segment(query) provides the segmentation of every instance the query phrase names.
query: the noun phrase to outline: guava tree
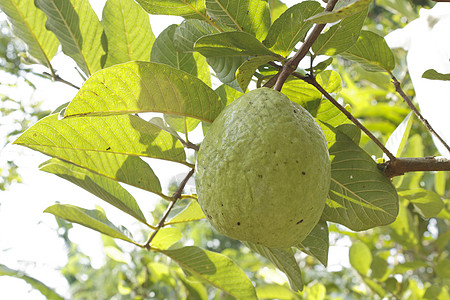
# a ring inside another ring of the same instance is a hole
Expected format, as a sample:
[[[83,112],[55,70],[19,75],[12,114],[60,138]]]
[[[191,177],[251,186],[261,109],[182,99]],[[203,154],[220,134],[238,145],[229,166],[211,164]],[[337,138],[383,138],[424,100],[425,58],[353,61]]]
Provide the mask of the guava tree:
[[[450,171],[450,160],[442,157],[422,157],[437,154],[434,148],[424,152],[422,139],[429,139],[429,131],[450,150],[448,144],[434,131],[420,114],[397,78],[408,80],[396,66],[395,57],[376,25],[377,9],[400,9],[390,1],[372,8],[371,1],[330,0],[325,4],[318,1],[303,1],[288,8],[280,1],[249,0],[245,1],[208,0],[204,1],[107,0],[100,22],[87,0],[7,0],[0,3],[15,32],[28,46],[28,54],[48,69],[47,74],[55,80],[64,82],[50,61],[59,47],[75,61],[85,81],[75,98],[29,128],[15,142],[53,157],[40,165],[40,169],[70,181],[131,216],[146,227],[147,240],[136,240],[127,229],[106,217],[103,209],[88,210],[74,205],[56,204],[45,210],[61,219],[83,225],[105,235],[105,246],[118,250],[113,238],[136,245],[144,266],[150,266],[149,258],[156,257],[179,265],[171,274],[183,287],[183,293],[192,299],[207,299],[205,284],[221,291],[215,296],[228,295],[240,299],[254,299],[261,298],[278,298],[281,286],[271,286],[267,289],[256,289],[243,269],[227,256],[204,247],[183,245],[191,224],[205,218],[195,193],[184,193],[185,186],[194,174],[196,154],[202,146],[189,141],[190,133],[200,126],[205,134],[224,108],[251,89],[272,88],[307,110],[325,134],[331,164],[331,182],[320,220],[305,239],[293,246],[283,248],[247,243],[248,248],[266,259],[288,276],[290,288],[285,299],[299,299],[304,286],[299,263],[296,258],[301,251],[327,266],[330,232],[344,231],[346,235],[358,240],[350,250],[350,262],[373,295],[401,297],[414,284],[408,277],[398,278],[397,274],[422,267],[432,271],[422,279],[435,284],[425,286],[417,295],[431,297],[448,293],[448,217],[448,174],[440,171]],[[160,159],[181,164],[187,168],[186,176],[171,194],[164,194],[157,173],[142,158]],[[154,222],[150,222],[133,197],[120,183],[130,185],[160,196],[165,209]],[[168,26],[156,39],[151,30],[148,14],[183,16],[184,22]],[[403,257],[412,261],[395,269],[388,268],[388,261],[397,255],[391,249],[397,250]],[[372,92],[383,109],[374,114],[364,101]],[[145,275],[136,277],[135,294],[145,298]],[[393,243],[378,244],[383,235],[376,231],[388,224]],[[430,218],[437,218],[434,237],[426,236]],[[389,94],[397,100],[393,107],[383,103]],[[310,64],[302,70],[298,64],[306,58]],[[14,270],[1,268],[1,272],[14,276]],[[143,275],[150,271],[145,268],[134,270]],[[417,115],[419,122],[407,113],[411,110]],[[308,296],[318,292],[308,286]],[[377,127],[377,117],[383,118],[382,126]],[[446,79],[445,74],[434,74],[438,79]],[[303,196],[292,194],[292,201]],[[402,12],[411,13],[408,5]],[[431,183],[421,185],[422,178]],[[370,229],[370,233],[354,233]],[[131,292],[122,286],[123,293]]]

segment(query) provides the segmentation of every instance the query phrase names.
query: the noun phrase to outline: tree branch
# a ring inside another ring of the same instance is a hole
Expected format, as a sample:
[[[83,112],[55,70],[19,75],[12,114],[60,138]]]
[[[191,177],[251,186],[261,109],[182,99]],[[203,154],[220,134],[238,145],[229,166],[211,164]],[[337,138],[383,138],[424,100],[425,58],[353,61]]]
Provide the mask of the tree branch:
[[[142,246],[148,250],[150,250],[150,245],[152,241],[155,237],[159,230],[163,227],[164,227],[165,221],[173,208],[178,199],[180,199],[182,195],[181,194],[185,186],[190,178],[193,174],[195,169],[191,169],[181,183],[178,188],[172,196],[172,200],[169,205],[160,221],[159,222],[156,228],[152,233],[146,242],[146,243]]]
[[[438,139],[446,148],[450,153],[450,148],[448,144],[441,138],[439,134],[434,131],[434,130],[428,122],[421,114],[409,98],[402,89],[401,86],[400,82],[391,74],[392,79],[396,90],[407,104],[410,108],[422,122],[429,131],[438,138]]]
[[[288,61],[283,67],[279,73],[277,80],[275,84],[274,89],[280,92],[284,83],[287,79],[297,68],[300,62],[306,55],[313,44],[317,39],[324,28],[326,24],[316,24],[313,29],[299,49],[294,56],[290,59]],[[330,0],[327,4],[325,11],[332,11],[336,4],[338,0]]]
[[[445,157],[440,156],[438,157],[430,157],[408,158],[397,158],[386,163],[378,164],[378,168],[384,171],[387,176],[391,178],[393,177],[402,175],[408,172],[427,171],[450,171],[450,159]]]

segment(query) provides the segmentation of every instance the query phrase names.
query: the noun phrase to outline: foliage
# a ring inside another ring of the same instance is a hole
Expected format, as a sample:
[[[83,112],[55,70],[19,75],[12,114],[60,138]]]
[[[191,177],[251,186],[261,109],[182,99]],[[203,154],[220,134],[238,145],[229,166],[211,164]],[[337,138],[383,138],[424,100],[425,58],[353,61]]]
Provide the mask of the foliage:
[[[340,0],[332,12],[324,12],[318,1],[305,1],[288,8],[277,0],[211,1],[107,0],[100,22],[87,0],[7,0],[0,3],[17,36],[26,43],[29,55],[57,78],[51,60],[59,43],[64,54],[73,59],[86,80],[72,102],[28,128],[15,142],[53,157],[40,168],[72,182],[133,217],[145,226],[139,234],[149,237],[143,244],[125,228],[108,219],[102,209],[89,210],[73,205],[54,204],[45,211],[56,215],[60,226],[68,232],[70,225],[61,219],[80,224],[102,233],[107,261],[101,269],[92,269],[86,256],[62,234],[69,248],[69,262],[62,272],[70,284],[73,298],[122,299],[178,298],[183,299],[318,299],[347,298],[445,299],[449,291],[449,239],[450,195],[449,174],[442,172],[415,172],[389,180],[372,157],[381,157],[383,151],[323,95],[345,101],[347,109],[399,157],[420,157],[436,154],[427,131],[408,115],[409,111],[389,81],[394,74],[404,81],[407,93],[412,93],[409,77],[405,75],[404,53],[391,52],[383,37],[384,33],[403,25],[401,15],[410,21],[417,17],[417,7],[405,1],[350,1]],[[223,108],[248,89],[271,84],[276,73],[296,52],[297,42],[304,42],[308,31],[317,22],[333,22],[312,45],[310,68],[288,77],[281,91],[310,111],[325,133],[332,162],[332,183],[321,221],[301,244],[291,249],[270,248],[240,243],[217,234],[202,220],[204,216],[193,192],[182,193],[193,173],[196,158],[188,155],[200,148],[188,139],[199,123],[205,132]],[[191,170],[180,184],[172,188],[173,194],[164,193],[157,175],[141,157],[171,161],[186,166]],[[327,265],[329,247],[349,238],[354,242],[350,249],[350,269],[327,273],[318,262]],[[136,201],[118,182],[137,187],[162,197],[153,212],[155,224],[150,224]],[[155,39],[145,13],[184,16],[182,24],[169,26]],[[14,58],[3,67],[17,73],[21,65]],[[285,273],[288,280],[274,280],[274,266]],[[320,92],[308,84],[312,75],[324,91]],[[118,243],[131,243],[136,247],[130,250]],[[432,74],[435,79],[446,78],[444,74]],[[7,275],[18,276],[14,271],[6,268]],[[222,83],[217,87],[212,85],[216,78]],[[150,120],[142,114],[154,112]]]

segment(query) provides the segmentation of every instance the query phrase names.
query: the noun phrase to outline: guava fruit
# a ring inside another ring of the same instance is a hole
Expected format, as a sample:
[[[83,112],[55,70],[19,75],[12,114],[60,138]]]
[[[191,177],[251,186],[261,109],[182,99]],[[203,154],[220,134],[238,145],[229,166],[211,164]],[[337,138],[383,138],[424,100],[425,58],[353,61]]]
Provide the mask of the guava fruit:
[[[330,184],[330,160],[326,140],[321,129],[310,114],[301,106],[291,101],[281,93],[269,88],[259,88],[243,95],[226,107],[214,121],[207,132],[198,152],[195,179],[199,204],[213,227],[226,236],[267,246],[283,248],[297,245],[308,235],[318,222],[321,216]]]

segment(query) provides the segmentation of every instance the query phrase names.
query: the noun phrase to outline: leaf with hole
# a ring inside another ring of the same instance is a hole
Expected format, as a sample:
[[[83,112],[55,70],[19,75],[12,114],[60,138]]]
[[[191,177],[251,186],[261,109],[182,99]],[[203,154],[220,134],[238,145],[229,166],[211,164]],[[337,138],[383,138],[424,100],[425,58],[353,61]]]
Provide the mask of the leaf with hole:
[[[389,224],[393,222],[396,218],[398,213],[398,196],[396,190],[384,173],[378,169],[376,162],[345,133],[339,129],[346,124],[341,125],[336,128],[328,124],[321,122],[319,124],[323,130],[328,143],[331,161],[331,184],[322,219],[344,225],[353,230],[358,231]]]
[[[189,246],[171,250],[162,250],[161,252],[169,257],[174,261],[186,272],[200,280],[210,284],[239,299],[256,300],[256,292],[251,282],[243,271],[231,260],[227,257],[221,254],[205,250],[201,248],[193,246]]]
[[[146,220],[136,201],[130,193],[117,182],[105,177],[97,175],[87,170],[54,158],[42,163],[39,167],[41,171],[43,171],[54,174],[75,184],[126,213],[132,216],[141,222],[146,223]]]
[[[54,72],[50,62],[57,50],[59,43],[55,35],[46,29],[45,26],[46,17],[44,13],[35,6],[33,0],[6,0],[0,2],[0,8],[7,16],[12,26],[12,32],[27,44],[29,53],[40,63],[50,69],[52,74]]]

